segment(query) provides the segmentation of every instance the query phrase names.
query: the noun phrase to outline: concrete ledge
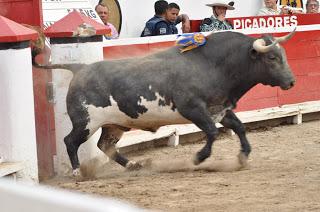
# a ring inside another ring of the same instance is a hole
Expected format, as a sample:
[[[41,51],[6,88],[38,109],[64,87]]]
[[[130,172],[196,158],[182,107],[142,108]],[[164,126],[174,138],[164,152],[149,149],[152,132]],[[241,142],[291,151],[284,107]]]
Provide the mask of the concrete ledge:
[[[23,163],[19,162],[2,162],[4,163],[0,163],[0,177],[6,176],[8,175],[15,174],[17,172],[22,170],[23,168]]]

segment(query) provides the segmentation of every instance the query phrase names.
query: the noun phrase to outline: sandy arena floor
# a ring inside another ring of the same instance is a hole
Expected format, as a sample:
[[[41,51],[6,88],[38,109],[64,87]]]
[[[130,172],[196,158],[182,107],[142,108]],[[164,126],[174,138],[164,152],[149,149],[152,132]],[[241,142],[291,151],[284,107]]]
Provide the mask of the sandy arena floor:
[[[320,121],[305,122],[301,125],[285,125],[266,129],[252,130],[247,134],[252,147],[252,152],[246,168],[238,171],[232,171],[240,168],[236,157],[239,150],[238,138],[224,135],[214,145],[212,157],[206,161],[199,167],[194,167],[191,163],[191,157],[204,145],[201,143],[180,145],[176,147],[162,147],[129,154],[130,159],[141,160],[149,158],[153,161],[149,169],[133,172],[126,171],[118,165],[112,162],[105,164],[95,169],[90,169],[91,175],[95,175],[97,179],[78,182],[69,178],[56,178],[43,183],[53,186],[77,191],[118,198],[122,199],[144,208],[155,209],[162,211],[279,211],[320,211]]]

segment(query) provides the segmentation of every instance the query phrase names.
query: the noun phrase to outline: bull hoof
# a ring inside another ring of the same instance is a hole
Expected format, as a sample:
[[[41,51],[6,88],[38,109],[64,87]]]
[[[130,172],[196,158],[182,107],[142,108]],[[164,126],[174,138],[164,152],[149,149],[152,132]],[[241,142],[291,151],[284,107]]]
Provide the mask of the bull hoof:
[[[139,170],[143,167],[141,164],[134,161],[129,161],[126,166],[126,169],[130,171],[134,171]]]
[[[239,162],[242,167],[246,167],[247,165],[248,156],[244,155],[246,154],[242,152],[240,152],[238,156],[238,158]]]
[[[193,158],[193,164],[195,165],[199,165],[201,162],[196,154]]]
[[[78,169],[74,169],[72,172],[73,177],[76,177],[74,178],[79,179],[81,176],[80,168],[76,168]]]
[[[206,150],[202,150],[200,151],[194,156],[193,161],[194,165],[198,165],[207,159],[210,155],[211,154],[205,151]]]

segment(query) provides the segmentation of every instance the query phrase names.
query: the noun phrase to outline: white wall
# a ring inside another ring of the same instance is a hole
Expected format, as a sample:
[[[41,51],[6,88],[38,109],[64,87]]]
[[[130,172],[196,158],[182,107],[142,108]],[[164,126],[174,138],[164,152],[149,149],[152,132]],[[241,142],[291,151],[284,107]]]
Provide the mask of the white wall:
[[[20,172],[18,173],[18,177],[21,177],[26,180],[38,181],[38,171],[37,160],[36,139],[33,88],[31,56],[31,52],[30,48],[16,50],[12,49],[6,50],[0,50],[0,97],[1,101],[0,112],[1,116],[0,121],[0,155],[6,162],[23,162],[25,168]]]
[[[57,155],[55,163],[55,171],[60,175],[71,175],[71,164],[66,150],[66,146],[64,143],[64,137],[68,135],[72,128],[72,123],[67,113],[66,104],[66,97],[71,79],[72,79],[73,75],[71,71],[57,69],[52,72],[52,79],[55,86],[55,91],[56,95],[54,107],[55,117],[55,123],[57,150]],[[57,44],[51,45],[52,64],[86,63],[87,64],[103,60],[102,42],[89,42],[87,43]],[[97,148],[97,142],[102,132],[99,130],[86,142],[81,145],[78,152],[80,163],[84,161],[100,155],[105,155]]]

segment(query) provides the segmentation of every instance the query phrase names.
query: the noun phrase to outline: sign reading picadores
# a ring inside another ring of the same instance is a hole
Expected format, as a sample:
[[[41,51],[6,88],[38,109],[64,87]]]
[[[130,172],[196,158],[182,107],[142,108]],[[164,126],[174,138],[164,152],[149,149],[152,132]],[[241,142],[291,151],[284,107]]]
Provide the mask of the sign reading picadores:
[[[289,27],[293,27],[298,25],[298,20],[297,16],[293,15],[294,16],[271,16],[265,17],[267,16],[261,17],[250,17],[242,18],[236,19],[238,18],[232,19],[234,29],[245,29],[266,28],[276,28]]]

